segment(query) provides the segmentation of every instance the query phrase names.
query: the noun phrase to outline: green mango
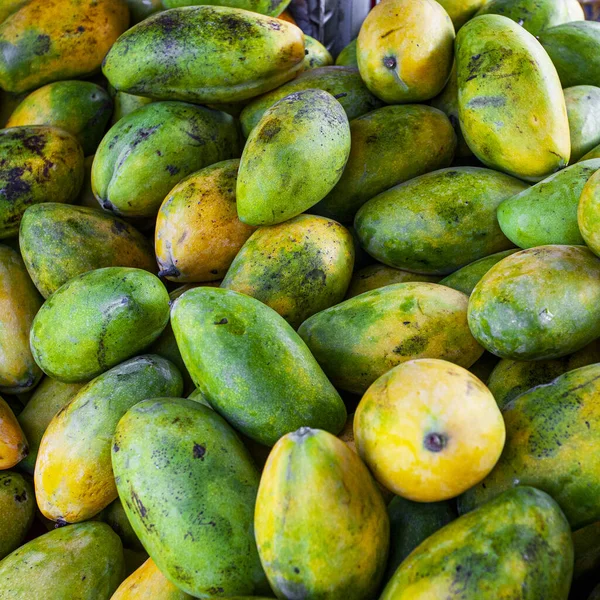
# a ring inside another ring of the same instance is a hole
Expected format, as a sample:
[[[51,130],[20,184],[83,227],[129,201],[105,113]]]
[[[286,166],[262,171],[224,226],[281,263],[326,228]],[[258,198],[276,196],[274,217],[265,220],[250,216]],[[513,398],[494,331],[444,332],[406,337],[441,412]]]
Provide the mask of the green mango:
[[[343,48],[336,58],[335,65],[338,66],[351,67],[358,68],[358,63],[356,51],[357,39],[355,38]]]
[[[128,30],[111,48],[103,63],[103,72],[115,90],[165,100],[180,100],[201,104],[243,101],[275,88],[290,80],[302,69],[305,55],[303,33],[299,28],[291,23],[236,8],[220,6],[187,6],[155,14]]]
[[[497,215],[500,226],[504,234],[515,244],[523,249],[550,244],[583,245],[584,241],[578,226],[577,214],[580,197],[587,181],[600,167],[600,158],[574,164],[554,174],[533,186],[503,201],[498,208]]]
[[[352,274],[354,259],[354,248],[351,234],[339,223],[323,217],[308,215],[300,215],[289,221],[272,227],[259,228],[244,244],[231,265],[220,287],[243,293],[259,300],[272,308],[295,328],[312,315],[342,301],[348,288]]]
[[[84,157],[80,145],[72,135],[60,129],[44,126],[29,126],[0,130],[0,207],[0,239],[14,236],[18,233],[20,220],[28,206],[51,200],[62,203],[75,202],[82,186],[84,174]]]
[[[239,156],[238,132],[233,118],[225,113],[181,102],[161,102],[149,104],[123,117],[108,132],[98,147],[92,169],[92,188],[102,207],[120,216],[133,217],[154,217],[168,192],[186,176],[204,167],[220,161]]]
[[[567,165],[570,155],[569,127],[564,97],[558,76],[548,56],[536,38],[508,17],[491,14],[479,16],[470,21],[459,31],[456,41],[459,116],[461,129],[469,147],[480,161],[490,167],[529,181],[538,181]]]
[[[580,162],[596,158],[600,158],[600,144],[591,150],[578,161]]]
[[[594,578],[600,568],[600,520],[573,532],[574,557],[575,556],[573,579],[576,580],[590,576]]]
[[[445,114],[434,108],[422,105],[396,105],[377,109],[350,122],[351,148],[348,161],[339,181],[326,197],[313,207],[311,211],[345,222],[351,222],[360,207],[376,195],[396,185],[418,176],[451,165],[456,145],[456,137],[451,124]]]
[[[567,88],[564,92],[569,122],[571,142],[571,162],[577,162],[600,143],[600,87],[583,85]]]
[[[326,47],[317,40],[305,34],[304,37],[305,47],[304,70],[306,71],[317,68],[332,65],[334,61],[332,56],[329,52]]]
[[[504,259],[489,270],[478,283],[470,297],[468,312],[469,326],[474,336],[484,348],[500,357],[518,360],[544,360],[557,358],[578,351],[600,335],[600,315],[596,309],[600,299],[600,260],[585,247],[551,245],[536,247],[518,252]]]
[[[102,520],[108,524],[119,536],[123,544],[124,548],[131,549],[139,552],[144,550],[144,548],[132,527],[128,519],[121,500],[117,498],[107,506],[101,514]]]
[[[44,372],[55,379],[66,382],[76,382],[87,381],[140,352],[154,341],[164,329],[169,319],[169,296],[164,286],[156,276],[143,270],[123,267],[109,267],[88,272],[75,277],[66,283],[46,301],[34,319],[31,329],[30,342],[34,358]]]
[[[588,179],[583,188],[579,201],[577,217],[578,226],[582,236],[589,248],[598,256],[600,256],[600,231],[599,227],[600,221],[600,169]],[[597,162],[598,158],[591,161],[583,161],[583,165],[592,162]]]
[[[523,600],[567,600],[573,568],[573,548],[569,526],[558,505],[546,493],[531,487],[519,487],[503,494],[470,514],[462,516],[438,531],[421,544],[401,565],[381,596],[379,600],[442,598],[468,600],[494,600],[513,598]]]
[[[279,101],[266,111],[257,125],[250,133],[242,154],[236,186],[236,198],[239,220],[249,225],[273,225],[290,219],[305,211],[324,198],[340,179],[350,153],[351,137],[348,119],[339,102],[330,94],[322,90],[310,89],[295,92]]]
[[[23,475],[10,471],[1,471],[0,476],[0,560],[18,548],[23,542],[33,523],[36,505],[33,486]]]
[[[543,32],[539,37],[540,42],[550,57],[558,73],[563,87],[568,88],[581,85],[590,85],[600,87],[600,22],[580,20],[556,26]]]
[[[153,14],[163,9],[163,3],[159,0],[126,0],[129,10],[131,18],[131,24],[133,25],[142,21],[152,14]]]
[[[488,0],[441,0],[440,3],[450,17],[456,31],[457,31],[469,20],[474,17],[478,10]]]
[[[398,283],[422,281],[424,282],[437,283],[440,278],[434,275],[423,275],[397,269],[380,264],[374,264],[355,271],[350,283],[346,296],[347,299],[352,298],[368,291],[381,288],[393,284]]]
[[[113,441],[112,458],[119,494],[131,525],[151,557],[165,577],[185,592],[198,597],[260,593],[268,590],[254,540],[253,520],[259,475],[248,452],[231,427],[214,411],[191,400],[168,398],[143,400],[128,411],[118,424]]]
[[[279,16],[286,8],[291,0],[162,0],[163,7],[167,9],[198,5],[208,5],[227,6],[232,8],[241,9],[274,17]]]
[[[318,427],[338,434],[346,420],[346,410],[340,397],[328,380],[304,343],[282,317],[258,300],[230,290],[204,287],[190,290],[175,301],[172,308],[172,326],[184,361],[195,383],[214,409],[227,419],[233,426],[254,441],[271,446],[283,435],[302,426]]]
[[[0,598],[8,600],[30,600],[46,598],[54,600],[109,600],[124,576],[124,559],[121,541],[108,525],[100,522],[88,522],[56,529],[38,537],[17,549],[0,563]]]
[[[122,92],[115,92],[113,100],[114,102],[114,108],[111,120],[111,127],[122,118],[132,112],[155,101],[151,98],[133,95]]]
[[[362,246],[379,261],[393,267],[428,274],[448,274],[473,261],[510,248],[512,244],[501,231],[496,216],[496,210],[500,202],[526,189],[526,184],[503,173],[475,167],[457,167],[432,172],[410,180],[376,196],[366,203],[356,215],[355,224]]]
[[[467,297],[461,293],[436,284],[421,282],[412,282],[390,285],[367,292],[314,315],[303,323],[298,332],[335,386],[362,395],[375,380],[397,364],[417,358],[439,358],[469,368],[484,352],[471,335],[466,320]]]
[[[48,202],[33,206],[26,210],[21,221],[19,240],[22,256],[32,280],[42,295],[47,298],[66,282],[78,275],[98,268],[118,266],[140,268],[156,274],[157,268],[152,246],[146,238],[133,227],[121,219],[99,209]]]

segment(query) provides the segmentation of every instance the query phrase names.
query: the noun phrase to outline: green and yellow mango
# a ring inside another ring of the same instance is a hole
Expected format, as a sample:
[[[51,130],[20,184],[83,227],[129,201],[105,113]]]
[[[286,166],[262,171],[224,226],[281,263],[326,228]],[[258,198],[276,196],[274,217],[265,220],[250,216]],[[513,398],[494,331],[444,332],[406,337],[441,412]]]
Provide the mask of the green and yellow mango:
[[[18,473],[10,471],[2,471],[0,475],[0,560],[18,548],[24,541],[33,523],[36,508],[34,490],[32,485],[27,478]]]
[[[600,169],[590,177],[584,186],[579,200],[577,218],[579,229],[583,238],[590,249],[598,256],[600,256]],[[600,152],[598,158],[591,161],[583,161],[582,165],[592,162],[596,162],[600,157]]]
[[[440,279],[438,276],[417,274],[410,272],[397,269],[380,264],[369,265],[354,272],[345,298],[349,299],[371,290],[378,289],[393,284],[398,283],[422,281],[424,282],[437,283]]]
[[[338,55],[335,61],[335,65],[338,66],[351,67],[358,68],[358,63],[356,51],[357,44],[357,40],[356,38],[346,45]]]
[[[455,29],[457,31],[469,20],[473,17],[482,6],[484,6],[487,0],[441,0],[440,3],[442,7],[446,10],[451,19]]]
[[[600,143],[600,87],[588,85],[579,85],[564,90],[565,99],[569,123],[571,142],[571,163],[578,161]]]
[[[19,463],[28,453],[28,445],[27,440],[14,413],[6,401],[0,397],[0,470],[10,469]]]
[[[327,48],[317,40],[310,36],[304,34],[305,50],[306,54],[304,60],[304,71],[326,66],[329,66],[333,64],[333,58]]]
[[[286,8],[291,0],[162,0],[163,7],[167,9],[199,5],[208,5],[227,6],[233,8],[241,9],[274,17],[278,17]]]

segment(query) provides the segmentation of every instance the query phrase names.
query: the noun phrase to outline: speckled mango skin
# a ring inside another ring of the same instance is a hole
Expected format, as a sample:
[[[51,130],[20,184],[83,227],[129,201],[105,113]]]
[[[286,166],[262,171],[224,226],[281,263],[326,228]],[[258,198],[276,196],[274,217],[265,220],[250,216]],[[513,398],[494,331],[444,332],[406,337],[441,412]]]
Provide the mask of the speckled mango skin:
[[[482,15],[471,20],[460,30],[456,40],[459,115],[461,128],[467,144],[479,160],[490,167],[529,181],[538,181],[567,165],[570,155],[570,142],[568,120],[561,84],[555,69],[538,41],[528,32],[509,18],[499,15]]]
[[[447,81],[452,65],[455,31],[448,13],[435,0],[392,0],[375,6],[363,21],[357,40],[357,60],[361,76],[371,92],[388,104],[419,102],[430,99],[440,93]]]
[[[500,202],[527,188],[526,184],[503,173],[475,167],[456,167],[432,172],[410,180],[372,198],[357,212],[355,225],[361,244],[374,258],[389,266],[415,272],[444,275],[485,256],[511,248],[512,244],[503,234],[497,222],[496,211]]]
[[[242,9],[274,17],[278,17],[286,8],[291,0],[210,0],[206,1],[202,0],[163,0],[162,4],[166,9],[197,5],[209,5],[228,6],[232,8]]]
[[[455,29],[457,31],[469,20],[473,17],[482,6],[485,5],[486,0],[441,0],[440,3],[442,7],[446,10],[451,19]]]
[[[310,208],[325,197],[340,179],[350,153],[351,137],[348,118],[340,104],[331,94],[322,90],[310,89],[295,92],[279,101],[266,111],[257,125],[250,133],[242,154],[236,188],[238,216],[242,222],[251,225],[274,225],[290,219]],[[316,154],[320,160],[315,161]]]
[[[338,55],[335,61],[335,65],[338,66],[353,67],[358,68],[358,62],[356,54],[357,40],[356,38],[346,45]]]
[[[392,284],[408,282],[415,282],[420,281],[433,283],[437,283],[441,277],[433,275],[423,275],[397,269],[380,264],[374,264],[355,271],[351,280],[346,296],[349,299],[371,290],[378,289]]]
[[[517,360],[544,360],[557,358],[578,351],[600,335],[600,319],[596,307],[600,301],[600,260],[583,246],[537,246],[518,252],[504,259],[489,270],[476,286],[469,300],[468,319],[470,330],[484,348],[502,358]]]
[[[42,295],[47,298],[65,283],[77,275],[99,268],[116,266],[140,268],[153,273],[157,272],[152,246],[142,234],[129,224],[109,213],[93,208],[48,202],[32,206],[25,213],[21,221],[19,239],[21,254],[34,283]]]
[[[306,54],[304,60],[304,70],[306,71],[317,68],[332,65],[334,61],[332,56],[325,46],[311,36],[304,35],[305,48]]]
[[[506,424],[507,440],[502,456],[489,476],[461,497],[459,507],[461,512],[466,512],[493,498],[503,491],[516,485],[532,485],[550,494],[560,505],[573,530],[600,520],[600,482],[597,476],[600,465],[600,408],[597,401],[600,385],[600,364],[592,364],[563,374],[549,384],[537,386],[506,404],[502,413]]]
[[[18,233],[20,220],[24,212],[28,206],[50,200],[61,203],[70,203],[75,201],[82,186],[84,174],[84,155],[77,141],[71,134],[53,127],[41,126],[29,126],[0,130],[0,188],[3,192],[0,198],[0,239],[14,236]]]
[[[240,292],[258,299],[276,311],[293,327],[298,328],[303,321],[314,314],[342,301],[346,293],[352,274],[354,259],[354,249],[352,237],[346,228],[333,220],[311,215],[301,215],[279,225],[258,229],[243,246],[235,258],[220,287]]]
[[[71,79],[91,75],[100,68],[103,58],[117,38],[126,30],[129,22],[129,11],[123,0],[33,0],[24,5],[0,24],[0,87],[14,93],[26,91],[54,81]]]
[[[36,316],[31,329],[30,342],[34,358],[45,373],[55,379],[70,383],[87,381],[136,354],[151,344],[162,332],[169,320],[169,296],[162,282],[155,276],[143,270],[123,267],[108,267],[88,272],[73,278],[65,284],[46,301]]]
[[[475,511],[452,522],[428,538],[405,560],[381,595],[379,600],[428,600],[435,597],[453,600],[509,600],[516,598],[523,600],[567,600],[573,568],[573,548],[569,526],[558,505],[546,493],[530,487],[519,487],[505,493]]]
[[[600,142],[600,87],[584,85],[567,88],[564,92],[569,123],[571,142],[571,163],[578,161],[586,154],[595,148]]]
[[[179,100],[197,103],[223,103],[243,101],[280,86],[302,70],[305,53],[303,33],[297,26],[281,20],[240,9],[221,6],[189,6],[155,14],[128,30],[112,47],[103,64],[103,72],[116,90],[166,100]]]
[[[328,380],[304,343],[287,322],[273,310],[257,300],[231,290],[203,287],[188,291],[175,301],[171,314],[171,323],[184,361],[195,383],[214,409],[224,417],[238,430],[255,441],[271,446],[283,435],[302,426],[318,427],[337,434],[343,427],[346,419],[346,410],[340,397]],[[248,398],[254,398],[253,403],[248,403]]]
[[[362,395],[375,380],[397,364],[416,358],[441,358],[468,368],[479,358],[483,351],[471,335],[466,322],[467,297],[461,293],[433,283],[412,282],[391,285],[367,292],[314,315],[302,324],[298,332],[330,379],[338,388]]]
[[[0,563],[0,598],[8,600],[31,600],[35,598],[51,598],[55,600],[109,600],[124,576],[124,562],[122,545],[119,538],[108,525],[98,522],[89,522],[56,529],[29,542],[13,552]]]
[[[234,595],[260,593],[268,589],[254,540],[253,521],[259,474],[248,452],[231,427],[215,411],[191,400],[162,398],[142,401],[128,411],[119,423],[113,440],[112,459],[119,493],[130,523],[160,571],[183,591],[197,597],[218,597]]]
[[[29,481],[19,473],[4,470],[0,475],[0,559],[2,559],[22,544],[33,522],[35,513],[35,499],[33,487]]]
[[[28,454],[28,444],[24,434],[13,412],[4,399],[0,397],[0,470],[10,469],[19,463]]]
[[[270,453],[261,478],[255,511],[255,534],[261,560],[272,588],[279,598],[310,598],[316,600],[360,600],[376,596],[386,563],[389,543],[389,521],[381,495],[367,469],[356,454],[342,441],[327,432],[304,427],[280,439]]]
[[[154,217],[164,199],[172,188],[188,175],[213,163],[239,156],[239,136],[234,120],[229,114],[181,102],[159,102],[149,104],[123,117],[107,133],[96,152],[92,169],[92,187],[95,195],[102,207],[120,216],[135,217]]]
[[[444,113],[432,107],[420,105],[384,106],[350,122],[351,149],[348,161],[340,179],[330,193],[311,210],[344,223],[351,223],[357,211],[363,204],[376,195],[396,185],[415,177],[451,165],[456,146],[456,137],[450,122]]]
[[[596,172],[588,180],[583,188],[579,201],[577,218],[579,229],[583,238],[588,246],[596,255],[600,256],[600,172]],[[597,158],[600,159],[600,151]],[[586,163],[590,161],[583,161]]]

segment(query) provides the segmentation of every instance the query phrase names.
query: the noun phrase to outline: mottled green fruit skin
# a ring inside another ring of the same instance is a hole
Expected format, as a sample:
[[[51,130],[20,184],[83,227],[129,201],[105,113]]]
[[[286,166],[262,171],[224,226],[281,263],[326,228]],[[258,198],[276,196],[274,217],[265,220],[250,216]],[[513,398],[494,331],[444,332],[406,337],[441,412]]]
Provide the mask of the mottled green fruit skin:
[[[129,410],[119,423],[113,441],[112,460],[120,497],[132,527],[162,573],[173,583],[186,592],[198,597],[260,593],[268,590],[254,541],[253,520],[259,475],[248,452],[231,427],[214,411],[191,400],[167,398],[145,400]]]
[[[172,309],[171,320],[176,339],[185,363],[195,383],[214,409],[229,421],[235,428],[255,441],[271,446],[283,435],[304,426],[324,429],[336,435],[343,427],[346,420],[346,411],[343,402],[304,343],[287,322],[274,311],[259,301],[239,293],[225,289],[202,287],[188,291],[175,301]]]
[[[338,55],[335,61],[335,65],[338,66],[353,67],[358,68],[358,63],[356,51],[357,40],[356,38],[346,45]]]
[[[372,265],[367,266],[355,271],[348,289],[347,295],[347,299],[351,298],[366,292],[393,284],[398,283],[421,281],[435,283],[439,282],[440,278],[438,276],[424,275],[404,271],[376,263]]]
[[[298,331],[319,363],[336,387],[362,395],[375,380],[397,364],[416,358],[441,358],[468,368],[479,358],[483,350],[474,340],[467,326],[466,317],[467,298],[464,294],[436,284],[421,282],[411,282],[391,285],[364,293],[315,315],[303,323]]]
[[[306,54],[304,61],[304,70],[306,71],[321,67],[333,65],[333,58],[325,46],[315,39],[308,35],[304,35],[305,48]]]
[[[142,21],[152,14],[153,14],[163,9],[163,3],[159,0],[126,0],[130,13],[132,26]]]
[[[255,99],[246,106],[240,116],[243,136],[248,137],[253,128],[257,125],[266,111],[278,101],[295,92],[308,89],[320,89],[330,93],[338,100],[350,120],[358,117],[382,106],[382,102],[367,89],[361,78],[357,68],[338,66],[329,66],[310,70],[300,74],[297,78],[274,90]]]
[[[162,0],[163,7],[167,9],[198,5],[215,5],[241,9],[274,17],[276,17],[282,13],[288,5],[291,0]]]
[[[580,85],[591,85],[600,87],[600,22],[581,20],[559,25],[543,32],[539,37],[540,42],[550,57],[559,75],[563,87],[568,88]]]
[[[248,99],[275,88],[290,80],[302,69],[305,55],[303,33],[298,27],[290,23],[240,9],[221,6],[189,6],[155,14],[130,29],[117,40],[104,60],[103,73],[116,90],[166,100],[181,100],[200,104],[237,102]],[[246,59],[240,62],[240,55]]]
[[[88,272],[73,278],[65,284],[46,301],[37,314],[32,325],[30,339],[33,355],[37,363],[47,375],[64,382],[74,382],[87,381],[141,351],[156,339],[164,329],[169,319],[169,296],[162,282],[155,276],[143,270],[123,267],[109,267]]]
[[[89,522],[64,527],[51,531],[25,544],[4,559],[0,564],[0,600],[32,600],[38,598],[51,598],[55,600],[109,600],[124,577],[124,561],[121,541],[108,525],[98,522]]]
[[[448,274],[476,260],[513,247],[512,243],[504,236],[497,222],[496,211],[500,202],[525,189],[527,184],[502,173],[475,167],[457,167],[432,172],[410,180],[376,196],[366,203],[356,215],[355,225],[362,246],[377,260],[392,267],[427,274]]]
[[[462,516],[435,533],[419,546],[402,564],[382,594],[381,600],[446,598],[450,600],[494,600],[513,598],[524,600],[567,600],[573,569],[573,547],[569,525],[559,507],[546,493],[531,487],[518,487],[503,494],[470,514]]]
[[[464,513],[488,501],[507,489],[517,485],[531,485],[545,491],[559,503],[573,530],[600,520],[600,482],[597,475],[600,464],[600,408],[596,400],[600,389],[600,364],[592,364],[563,374],[549,384],[537,386],[507,403],[502,411],[507,434],[504,450],[492,472],[481,482],[460,497],[459,512]]]
[[[600,158],[577,163],[560,171],[518,194],[502,202],[498,208],[497,215],[499,224],[504,234],[516,245],[523,249],[550,244],[581,245],[585,243],[578,226],[577,214],[580,196],[587,181],[600,167]]]
[[[51,200],[55,202],[70,203],[75,201],[82,186],[84,174],[84,158],[82,150],[78,142],[71,134],[53,127],[39,126],[0,129],[0,191],[0,239],[14,236],[18,233],[20,220],[28,206]]]
[[[123,117],[108,132],[98,147],[92,169],[92,188],[102,207],[121,216],[134,217],[154,217],[168,192],[186,176],[211,164],[239,156],[239,138],[234,119],[226,113],[181,102],[159,102],[149,104]]]
[[[571,141],[571,163],[578,161],[600,143],[600,87],[588,85],[581,85],[568,88],[564,92],[569,122]]]
[[[74,135],[82,147],[85,156],[93,155],[104,134],[113,109],[113,103],[107,91],[98,85],[85,81],[60,81],[40,88],[26,97],[13,112],[5,127],[36,125],[45,125],[57,127]]]
[[[350,122],[351,149],[348,161],[340,179],[331,192],[312,209],[316,213],[336,219],[343,223],[352,222],[357,211],[363,204],[376,195],[396,185],[415,177],[451,165],[456,146],[456,137],[451,124],[445,114],[435,108],[419,105],[397,105],[380,108]]]
[[[95,208],[68,205],[48,202],[32,206],[24,214],[20,225],[19,242],[22,256],[32,280],[42,295],[47,298],[66,282],[76,276],[98,268],[118,266],[140,268],[156,274],[157,270],[153,249],[149,241],[133,227],[118,217]]]
[[[102,519],[105,522],[119,535],[123,544],[124,548],[133,550],[139,552],[144,551],[144,548],[128,520],[127,515],[120,499],[117,498],[101,513]]]
[[[468,313],[469,326],[474,336],[484,348],[500,357],[523,361],[553,359],[570,354],[584,347],[600,335],[600,316],[596,308],[600,300],[600,260],[585,247],[550,245],[523,250],[504,259],[489,270],[478,283],[470,297]]]
[[[32,525],[35,513],[35,497],[32,484],[21,474],[10,471],[1,471],[0,476],[0,559],[2,559],[21,545]]]
[[[292,93],[279,101],[266,111],[257,125],[250,133],[242,154],[236,186],[237,207],[239,219],[249,225],[273,225],[293,218],[316,204],[331,190],[340,179],[350,153],[351,135],[347,116],[339,102],[330,94],[322,90],[310,89]]]

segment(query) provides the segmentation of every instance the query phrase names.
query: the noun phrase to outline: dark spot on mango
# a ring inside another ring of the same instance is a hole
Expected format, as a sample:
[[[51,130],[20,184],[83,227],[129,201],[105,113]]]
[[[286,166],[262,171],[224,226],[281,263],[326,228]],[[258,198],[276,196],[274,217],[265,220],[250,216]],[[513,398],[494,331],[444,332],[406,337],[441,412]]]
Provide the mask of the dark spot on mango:
[[[134,502],[135,506],[135,507],[142,518],[145,518],[147,514],[147,510],[139,498],[135,491],[131,491],[131,496]]]
[[[37,56],[41,56],[48,53],[50,49],[51,44],[51,40],[49,36],[44,34],[41,34],[37,36],[35,45],[33,51]]]
[[[25,490],[19,495],[20,494],[15,494],[14,499],[18,502],[25,502],[27,499],[27,494]]]
[[[389,57],[384,57],[383,62],[384,66],[389,69],[391,70],[396,68],[397,62],[394,56],[387,56]]]
[[[179,167],[178,167],[174,165],[167,165],[166,169],[171,175],[175,175],[180,171]]]
[[[270,121],[260,130],[259,135],[260,139],[265,141],[269,141],[281,131],[280,121],[278,119],[274,119]]]
[[[223,318],[219,321],[214,322],[215,325],[221,325],[229,323],[227,318]]]
[[[113,451],[116,452],[114,453],[119,452],[120,448],[116,442],[113,446]]]
[[[55,529],[63,527],[69,524],[63,519],[62,518],[58,518],[55,523]]]
[[[447,443],[447,438],[444,434],[433,432],[425,435],[423,444],[425,448],[429,451],[434,452],[440,452],[446,447]]]
[[[200,444],[194,443],[193,450],[193,455],[195,459],[199,459],[203,460],[206,453],[206,447]]]

